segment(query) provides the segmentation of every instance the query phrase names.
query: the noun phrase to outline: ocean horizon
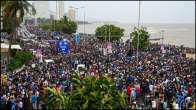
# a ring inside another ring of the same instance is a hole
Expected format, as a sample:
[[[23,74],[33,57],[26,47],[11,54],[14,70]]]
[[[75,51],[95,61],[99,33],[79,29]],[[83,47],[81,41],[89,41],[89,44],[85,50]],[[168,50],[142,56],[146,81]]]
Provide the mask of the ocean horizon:
[[[147,27],[147,29],[149,32],[151,36],[149,37],[154,38],[161,38],[161,33],[160,35],[161,30],[164,30],[164,42],[162,43],[167,44],[176,45],[178,46],[183,45],[186,47],[195,48],[195,24],[193,23],[141,23],[140,27],[141,26]],[[136,28],[137,24],[138,23],[129,23],[111,22],[104,22],[96,21],[98,22],[94,22],[87,24],[85,24],[85,33],[90,34],[95,34],[95,31],[98,26],[101,26],[105,24],[112,24],[120,27],[126,30],[124,32],[124,37],[129,37],[131,31],[132,32],[135,26]],[[83,24],[79,24],[78,28],[78,32],[83,33],[84,33],[84,26]]]

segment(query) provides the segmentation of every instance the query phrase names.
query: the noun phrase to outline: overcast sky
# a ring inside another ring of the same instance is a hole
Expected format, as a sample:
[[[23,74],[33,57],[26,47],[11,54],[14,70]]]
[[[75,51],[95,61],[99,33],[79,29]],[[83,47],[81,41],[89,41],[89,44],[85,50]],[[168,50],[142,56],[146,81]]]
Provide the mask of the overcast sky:
[[[138,7],[139,1],[64,1],[65,8],[65,12],[67,12],[69,8],[69,6],[79,7],[83,6],[86,7],[86,19],[89,20],[93,20],[104,21],[102,20],[109,21],[114,21],[130,23],[136,23],[138,18]],[[141,22],[144,23],[195,23],[195,1],[141,1]],[[55,1],[50,1],[50,9],[54,11],[55,11],[56,6]],[[82,20],[83,18],[84,9],[80,9],[79,12],[79,19]]]

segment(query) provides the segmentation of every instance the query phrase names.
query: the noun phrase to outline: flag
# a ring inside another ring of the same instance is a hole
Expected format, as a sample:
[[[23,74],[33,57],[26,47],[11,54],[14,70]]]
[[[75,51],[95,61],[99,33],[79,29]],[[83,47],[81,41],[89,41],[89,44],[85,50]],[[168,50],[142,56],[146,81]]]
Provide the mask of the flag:
[[[109,42],[107,44],[107,49],[108,53],[112,53],[112,44],[113,43]]]
[[[164,45],[161,46],[161,51],[162,53],[166,53],[166,50],[164,49]]]
[[[41,49],[37,49],[36,53],[36,57],[39,58],[43,57],[42,56],[42,52]]]
[[[80,37],[79,33],[76,33],[75,36],[75,41],[77,45],[80,43]]]
[[[106,55],[107,55],[107,49],[105,48],[103,48],[103,54]]]
[[[107,44],[107,49],[112,49],[112,44],[113,43],[109,42]]]

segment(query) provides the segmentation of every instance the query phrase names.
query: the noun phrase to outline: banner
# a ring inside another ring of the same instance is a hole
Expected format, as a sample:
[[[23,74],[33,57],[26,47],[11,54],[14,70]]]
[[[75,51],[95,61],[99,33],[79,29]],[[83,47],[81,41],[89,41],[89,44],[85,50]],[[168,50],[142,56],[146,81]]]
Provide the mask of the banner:
[[[60,53],[67,54],[68,53],[70,49],[69,44],[67,41],[62,40],[58,42],[58,49]]]
[[[103,54],[106,55],[107,55],[107,49],[105,48],[103,48]]]
[[[80,37],[79,33],[76,33],[75,36],[75,41],[77,45],[80,43]]]
[[[161,47],[161,51],[162,53],[166,53],[166,49],[165,51],[163,44]]]
[[[113,43],[109,42],[107,44],[107,49],[112,49],[112,44]]]
[[[112,44],[113,43],[109,42],[107,44],[107,49],[108,53],[112,53]]]
[[[42,53],[41,49],[37,49],[35,56],[38,58],[41,58],[42,57]]]
[[[112,49],[108,49],[108,53],[112,53]]]
[[[53,36],[59,36],[60,34],[60,32],[53,32]]]

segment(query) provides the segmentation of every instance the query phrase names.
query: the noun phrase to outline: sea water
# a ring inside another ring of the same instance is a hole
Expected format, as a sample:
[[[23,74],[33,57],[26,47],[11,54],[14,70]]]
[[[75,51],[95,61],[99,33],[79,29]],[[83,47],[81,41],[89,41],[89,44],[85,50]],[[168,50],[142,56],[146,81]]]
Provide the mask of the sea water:
[[[166,44],[179,45],[177,46],[183,45],[186,47],[196,48],[195,47],[195,24],[161,24],[150,23],[146,24],[141,24],[141,26],[145,26],[151,35],[151,38],[160,38],[162,37],[161,30],[164,30],[163,36],[164,38],[163,43]],[[104,22],[93,22],[95,23],[85,24],[85,33],[91,34],[95,34],[95,31],[98,26],[101,26],[105,24],[112,24],[120,27],[124,29],[125,29],[124,34],[125,37],[129,37],[130,35],[130,31],[131,33],[136,25],[137,27],[137,23],[133,23],[131,24],[127,23],[111,22],[110,23]],[[78,31],[82,33],[84,33],[84,25],[82,24],[80,24],[78,28]],[[160,40],[159,42],[161,42]]]

